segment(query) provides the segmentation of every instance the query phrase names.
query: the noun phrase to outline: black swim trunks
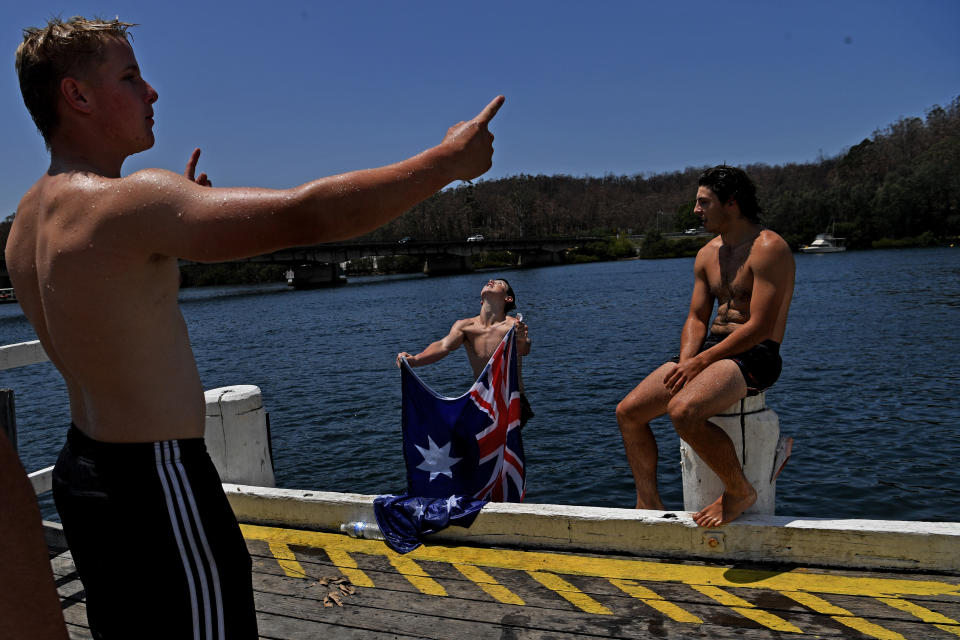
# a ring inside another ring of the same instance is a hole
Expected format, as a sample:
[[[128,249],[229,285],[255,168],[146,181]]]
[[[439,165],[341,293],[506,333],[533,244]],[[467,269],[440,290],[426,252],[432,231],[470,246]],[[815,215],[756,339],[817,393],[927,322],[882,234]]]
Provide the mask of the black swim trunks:
[[[737,364],[743,376],[749,391],[760,392],[770,388],[779,378],[782,368],[782,360],[779,354],[780,344],[771,340],[766,340],[742,353],[730,355],[725,358],[732,360]],[[705,340],[698,353],[707,350],[720,342],[726,336],[715,336],[711,334]],[[680,356],[674,356],[673,361],[678,362]]]
[[[91,439],[73,425],[53,472],[53,493],[69,548],[85,591],[87,616],[94,638],[111,639],[149,638],[217,640],[258,638],[253,598],[250,556],[216,470],[201,438],[145,443],[105,443]]]

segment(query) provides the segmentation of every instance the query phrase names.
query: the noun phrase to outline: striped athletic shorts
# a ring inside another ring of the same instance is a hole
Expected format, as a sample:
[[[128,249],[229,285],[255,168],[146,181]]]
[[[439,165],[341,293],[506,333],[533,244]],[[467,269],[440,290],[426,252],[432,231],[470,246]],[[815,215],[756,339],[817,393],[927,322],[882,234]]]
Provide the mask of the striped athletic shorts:
[[[89,438],[73,425],[53,471],[53,496],[73,559],[85,592],[87,616],[94,638],[115,639],[150,638],[212,640],[258,638],[252,588],[250,556],[202,438],[147,443],[105,443]]]

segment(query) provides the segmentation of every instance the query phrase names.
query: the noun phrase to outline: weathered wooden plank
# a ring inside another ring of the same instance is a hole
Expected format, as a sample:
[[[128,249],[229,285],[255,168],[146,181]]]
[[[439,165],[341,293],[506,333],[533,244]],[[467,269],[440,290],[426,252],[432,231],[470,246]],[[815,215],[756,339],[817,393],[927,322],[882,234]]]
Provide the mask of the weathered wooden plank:
[[[361,588],[356,595],[343,596],[344,607],[324,607],[322,601],[327,592],[315,579],[340,573],[321,549],[292,547],[292,552],[308,579],[288,577],[266,544],[252,541],[249,546],[254,564],[254,586],[262,637],[278,640],[324,637],[351,638],[467,638],[474,640],[505,637],[538,640],[561,637],[602,638],[795,638],[817,636],[827,638],[869,637],[776,591],[745,587],[723,587],[724,591],[751,606],[782,618],[805,632],[804,636],[774,630],[745,617],[684,583],[642,581],[659,596],[696,615],[702,623],[679,622],[600,576],[561,574],[566,583],[608,607],[610,615],[586,613],[530,577],[527,571],[485,566],[488,576],[524,599],[525,605],[500,603],[449,563],[419,560],[417,569],[443,586],[448,596],[426,595],[399,573],[386,557],[353,553],[361,569],[369,574],[376,588]],[[929,638],[956,637],[956,628],[931,614],[927,623],[917,618],[909,607],[897,608],[875,598],[849,595],[823,595],[829,603],[869,622],[868,630],[883,629],[879,637]],[[64,613],[74,638],[89,639],[82,588],[68,552],[54,556],[51,562],[64,606]],[[934,602],[913,597],[907,600],[954,620],[960,605],[958,598]],[[861,577],[882,577],[886,574],[867,573]],[[917,580],[929,580],[931,576],[918,576]]]
[[[334,638],[338,640],[405,640],[417,638],[417,636],[400,635],[395,632],[378,632],[365,629],[352,629],[347,627],[266,612],[258,605],[257,617],[259,637],[264,640],[316,640],[320,638]]]
[[[68,635],[71,640],[93,640],[93,636],[88,627],[69,624],[67,626]]]
[[[357,609],[352,615],[376,628],[389,629],[378,625],[394,619],[398,613],[412,614],[431,621],[429,626],[445,629],[451,634],[459,633],[454,629],[448,629],[448,620],[465,621],[481,626],[510,615],[514,621],[523,619],[523,628],[548,634],[572,634],[587,637],[647,637],[651,625],[683,637],[702,628],[724,628],[741,634],[768,631],[748,620],[731,615],[715,603],[711,611],[704,607],[698,611],[708,622],[700,625],[681,624],[674,622],[635,599],[624,596],[604,600],[617,615],[596,615],[579,611],[557,596],[552,603],[554,607],[509,605],[482,599],[483,595],[478,589],[478,599],[439,597],[405,591],[374,588],[360,589],[357,596],[344,598],[344,609]],[[306,601],[301,605],[306,610],[312,608],[323,610],[319,601],[303,594],[325,595],[326,591],[311,585],[311,580],[296,579],[258,571],[256,581],[258,590],[268,590],[288,599]],[[823,637],[845,637],[845,630],[825,617],[805,614],[805,621],[797,623]],[[707,637],[723,637],[720,630],[714,629]]]
[[[747,601],[747,606],[787,619],[798,619],[806,632],[820,635],[845,637],[850,634],[850,629],[831,617],[814,613],[778,592],[750,588],[728,589],[730,595]],[[737,619],[745,612],[717,606],[716,602],[685,585],[662,583],[654,587],[665,599],[697,613],[707,621],[747,629],[751,623]],[[906,612],[894,610],[870,597],[845,597],[858,605],[857,615],[873,619],[875,624],[889,627],[891,622],[902,621],[913,634],[934,631],[930,624],[918,627],[922,621]],[[531,604],[535,598],[519,584],[526,580],[524,572],[490,569],[501,584],[512,589],[531,602],[527,611],[535,607],[546,608],[564,606],[555,597],[551,603],[550,595],[542,597],[538,604]],[[462,578],[441,563],[420,562],[421,566],[442,583],[451,594],[458,590],[457,581],[462,585],[464,600],[483,599],[478,588],[468,595],[470,588]],[[585,593],[600,595],[608,598],[620,591],[601,578],[582,576],[565,576]],[[336,568],[323,563],[315,550],[297,550],[308,575],[331,575],[337,572]],[[379,570],[367,568],[378,588],[384,591],[391,591]],[[257,570],[272,573],[277,572],[269,557],[257,559]],[[651,619],[653,613],[640,605],[640,609],[627,609],[630,615]],[[405,584],[401,586],[394,598],[401,594],[414,593]],[[617,599],[623,603],[623,594]],[[943,622],[932,616],[933,621]],[[453,598],[441,598],[447,602]]]

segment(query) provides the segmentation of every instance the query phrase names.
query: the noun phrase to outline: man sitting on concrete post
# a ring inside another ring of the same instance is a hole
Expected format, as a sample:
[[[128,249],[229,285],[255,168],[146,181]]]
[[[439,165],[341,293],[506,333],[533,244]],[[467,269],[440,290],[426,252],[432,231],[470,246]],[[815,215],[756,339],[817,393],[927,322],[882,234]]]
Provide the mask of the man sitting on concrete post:
[[[698,252],[694,266],[694,286],[688,315],[683,327],[679,355],[652,372],[618,404],[616,413],[637,493],[636,508],[664,510],[657,488],[657,445],[649,423],[666,412],[678,433],[723,482],[725,492],[714,502],[692,516],[703,527],[719,527],[737,518],[757,500],[757,494],[744,475],[733,444],[725,432],[708,420],[754,390],[761,391],[774,384],[781,371],[779,348],[783,338],[794,284],[795,266],[790,248],[778,234],[761,226],[755,186],[743,170],[723,165],[706,170],[700,177],[694,212],[701,217],[706,230],[719,234]],[[716,316],[710,324],[714,300],[718,303]]]

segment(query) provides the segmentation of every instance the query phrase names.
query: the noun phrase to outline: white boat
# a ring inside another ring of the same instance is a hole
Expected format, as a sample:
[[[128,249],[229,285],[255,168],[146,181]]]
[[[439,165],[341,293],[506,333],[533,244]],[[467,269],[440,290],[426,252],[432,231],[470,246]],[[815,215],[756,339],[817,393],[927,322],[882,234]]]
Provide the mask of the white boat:
[[[830,253],[847,251],[844,245],[845,238],[838,238],[829,233],[817,234],[815,239],[811,244],[802,246],[799,250],[804,253]]]

